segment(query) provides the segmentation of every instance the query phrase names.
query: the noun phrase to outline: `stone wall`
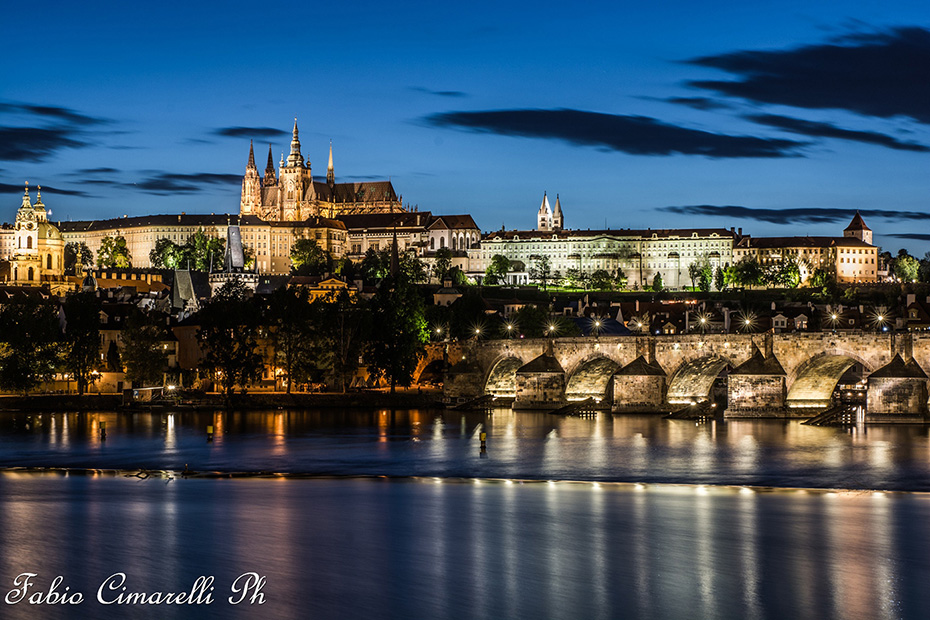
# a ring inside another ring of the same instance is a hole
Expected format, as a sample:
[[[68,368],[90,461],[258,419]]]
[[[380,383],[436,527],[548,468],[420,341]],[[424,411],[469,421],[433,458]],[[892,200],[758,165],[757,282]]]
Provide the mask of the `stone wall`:
[[[649,412],[668,411],[669,407],[665,405],[666,377],[659,375],[618,375],[613,376],[612,391],[613,400],[611,410],[615,412]]]
[[[564,405],[565,379],[564,373],[528,373],[516,372],[516,394],[513,409],[555,409]]]
[[[731,374],[728,378],[728,404],[724,416],[728,418],[753,417],[780,417],[785,415],[786,407],[786,388],[784,375],[753,375]]]
[[[928,380],[921,378],[901,378],[886,377],[882,378],[868,378],[868,389],[867,418],[871,421],[893,421],[902,417],[923,419],[928,414]]]

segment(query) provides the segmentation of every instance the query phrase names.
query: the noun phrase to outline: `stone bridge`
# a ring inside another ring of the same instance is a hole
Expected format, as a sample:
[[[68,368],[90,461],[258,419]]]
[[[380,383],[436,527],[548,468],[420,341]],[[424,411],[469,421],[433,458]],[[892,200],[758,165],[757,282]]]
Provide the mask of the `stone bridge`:
[[[706,334],[471,341],[457,344],[448,354],[453,365],[446,374],[444,388],[448,400],[459,401],[487,394],[513,400],[514,408],[552,409],[567,402],[593,398],[616,411],[666,411],[690,404],[725,399],[727,417],[806,416],[831,405],[839,379],[854,365],[864,380],[857,387],[864,399],[867,393],[867,412],[873,421],[923,421],[927,413],[928,381],[923,369],[930,368],[930,334],[813,332],[784,334]]]

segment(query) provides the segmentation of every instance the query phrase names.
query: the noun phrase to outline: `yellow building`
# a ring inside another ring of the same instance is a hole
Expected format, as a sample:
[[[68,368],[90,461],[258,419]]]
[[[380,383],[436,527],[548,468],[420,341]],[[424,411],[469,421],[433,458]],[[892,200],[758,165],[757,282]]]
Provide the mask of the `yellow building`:
[[[63,275],[64,267],[64,241],[58,228],[48,221],[47,212],[41,197],[41,186],[37,190],[36,204],[31,204],[27,182],[20,208],[17,212],[13,226],[5,225],[0,230],[0,254],[7,267],[4,271],[4,280],[11,284],[32,286],[49,285],[52,289],[66,286]]]
[[[765,237],[761,238],[743,237],[733,249],[734,263],[750,257],[755,258],[762,266],[780,264],[787,260],[794,260],[799,268],[803,284],[818,267],[834,272],[839,283],[876,282],[878,266],[878,247],[871,245],[872,233],[858,212],[845,230],[843,237]]]
[[[87,221],[58,222],[64,242],[84,242],[95,256],[106,236],[122,236],[126,239],[133,267],[151,268],[149,254],[159,239],[166,238],[181,246],[195,233],[202,231],[208,236],[225,239],[229,225],[240,225],[243,248],[249,248],[254,252],[257,270],[261,273],[288,274],[291,267],[290,250],[299,238],[313,238],[321,248],[329,252],[335,259],[345,255],[347,238],[345,225],[340,221],[319,217],[311,217],[301,221],[264,221],[255,216],[237,216],[206,214],[183,214],[176,215],[158,215]]]

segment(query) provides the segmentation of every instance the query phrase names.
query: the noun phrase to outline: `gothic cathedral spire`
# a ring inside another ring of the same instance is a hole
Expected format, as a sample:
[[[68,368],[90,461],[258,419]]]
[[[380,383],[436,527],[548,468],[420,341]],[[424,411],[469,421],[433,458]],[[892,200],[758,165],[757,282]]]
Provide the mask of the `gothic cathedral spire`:
[[[295,117],[295,121],[292,133],[292,139],[290,147],[290,153],[287,159],[287,165],[290,167],[302,167],[304,163],[300,148],[300,143],[298,133],[297,119]]]
[[[272,150],[272,146],[270,143],[269,146],[268,155],[263,184],[267,187],[277,184],[277,179],[274,166]]]
[[[329,149],[329,154],[327,170],[327,183],[330,187],[334,186],[335,182],[334,172],[332,140],[331,139]]]
[[[260,209],[261,205],[261,184],[254,158],[254,149],[251,140],[250,145],[249,157],[246,172],[243,178],[240,205],[240,214],[245,215],[256,215]]]

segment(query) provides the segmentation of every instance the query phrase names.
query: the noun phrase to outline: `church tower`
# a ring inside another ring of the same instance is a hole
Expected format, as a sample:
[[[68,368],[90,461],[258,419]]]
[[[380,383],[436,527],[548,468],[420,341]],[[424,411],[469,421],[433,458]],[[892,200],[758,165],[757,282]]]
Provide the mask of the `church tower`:
[[[23,285],[37,285],[42,281],[44,276],[60,276],[63,271],[63,243],[60,232],[54,225],[48,222],[48,214],[41,198],[41,187],[38,188],[36,204],[30,202],[28,182],[26,184],[22,204],[17,213],[14,223],[14,246],[11,264],[11,274],[13,282]]]
[[[333,156],[332,141],[330,141],[329,152],[329,156],[327,170],[327,184],[331,189],[335,186],[335,181],[333,161]]]
[[[537,215],[537,230],[542,231],[548,231],[553,229],[553,214],[546,194],[544,191],[544,196]]]
[[[311,172],[309,162],[305,165],[301,152],[296,118],[292,134],[291,149],[286,161],[279,170],[279,196],[280,216],[281,220],[290,221],[300,220],[310,215],[309,213],[302,213],[301,209],[305,194],[311,183]]]
[[[250,140],[250,146],[249,157],[246,172],[243,179],[240,206],[240,215],[258,215],[261,208],[262,197],[261,182],[255,162],[253,146]]]
[[[554,208],[552,218],[552,229],[558,231],[563,230],[563,216],[562,209],[560,203],[559,195],[557,193],[557,199]]]
[[[272,146],[269,144],[268,156],[263,183],[264,188],[272,187],[278,184],[274,166],[272,150]]]
[[[872,246],[872,231],[865,224],[863,219],[857,209],[857,212],[849,225],[844,231],[844,237],[856,238]]]

